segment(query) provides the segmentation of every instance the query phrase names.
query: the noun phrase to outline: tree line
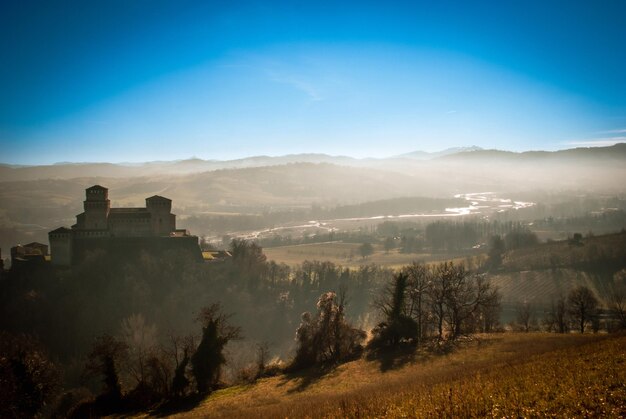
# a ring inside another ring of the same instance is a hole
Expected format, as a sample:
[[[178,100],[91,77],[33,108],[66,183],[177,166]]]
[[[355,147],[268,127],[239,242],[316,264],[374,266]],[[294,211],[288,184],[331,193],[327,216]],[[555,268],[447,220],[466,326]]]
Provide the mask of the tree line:
[[[219,387],[224,374],[226,346],[244,337],[256,348],[255,365],[235,371],[237,380],[250,380],[282,369],[267,362],[271,354],[290,360],[286,371],[313,366],[333,365],[360,356],[364,351],[375,353],[400,346],[447,344],[471,333],[500,330],[500,295],[484,275],[457,263],[413,264],[397,272],[369,264],[350,270],[329,262],[307,261],[294,268],[267,260],[258,244],[236,239],[231,244],[232,258],[224,263],[198,264],[186,259],[184,254],[168,254],[158,258],[145,254],[138,260],[112,263],[106,254],[95,254],[70,271],[60,270],[10,273],[0,284],[2,341],[13,343],[4,346],[0,366],[4,381],[13,391],[0,391],[3,406],[22,412],[51,408],[53,389],[68,388],[55,403],[55,409],[66,415],[79,400],[92,400],[82,409],[98,409],[104,406],[123,409],[198,397]],[[562,302],[556,301],[545,321],[553,331],[584,330],[595,327],[592,313],[601,314],[597,307],[583,310],[584,321],[575,315],[575,297],[569,297]],[[624,318],[624,298],[616,298],[610,309]],[[366,341],[368,329],[372,338]]]

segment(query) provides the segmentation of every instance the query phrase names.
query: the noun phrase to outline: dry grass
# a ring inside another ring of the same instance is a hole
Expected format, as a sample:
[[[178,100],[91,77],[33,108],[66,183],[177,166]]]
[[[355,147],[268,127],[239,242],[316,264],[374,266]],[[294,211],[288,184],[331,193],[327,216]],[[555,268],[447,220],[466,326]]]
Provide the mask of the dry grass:
[[[214,393],[194,409],[179,415],[183,417],[450,417],[522,417],[545,416],[573,417],[582,416],[617,417],[626,415],[626,337],[593,336],[589,335],[505,334],[494,336],[485,336],[465,343],[453,354],[437,356],[424,352],[398,358],[398,364],[382,366],[380,361],[360,360],[345,364],[325,375],[313,372],[296,376],[282,376],[264,379],[254,385],[230,388]]]

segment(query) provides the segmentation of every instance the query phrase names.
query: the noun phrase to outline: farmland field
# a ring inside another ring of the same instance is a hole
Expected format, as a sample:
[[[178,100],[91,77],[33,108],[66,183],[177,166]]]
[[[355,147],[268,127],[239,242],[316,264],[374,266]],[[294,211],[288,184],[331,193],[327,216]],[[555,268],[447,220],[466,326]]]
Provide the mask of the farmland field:
[[[401,253],[396,249],[386,252],[381,245],[373,244],[374,253],[366,258],[361,257],[359,253],[360,243],[349,243],[336,241],[331,242],[285,246],[265,248],[263,250],[268,260],[272,260],[292,266],[300,264],[306,260],[329,261],[345,267],[356,267],[368,264],[375,264],[391,268],[398,268],[416,262],[427,262],[448,260],[453,259],[453,255],[441,253],[436,254],[426,253]],[[457,260],[464,260],[463,257]]]

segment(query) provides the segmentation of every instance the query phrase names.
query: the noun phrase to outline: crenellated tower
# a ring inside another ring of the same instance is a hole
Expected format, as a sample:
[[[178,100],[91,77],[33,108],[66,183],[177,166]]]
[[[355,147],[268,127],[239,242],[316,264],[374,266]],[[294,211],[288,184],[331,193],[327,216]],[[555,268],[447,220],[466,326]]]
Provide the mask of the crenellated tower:
[[[151,215],[151,220],[152,234],[156,236],[167,236],[174,232],[176,228],[175,215],[171,213],[172,200],[161,196],[156,195],[146,199],[146,209]]]
[[[110,201],[108,198],[108,189],[99,185],[94,185],[86,190],[86,198],[84,202],[84,229],[93,230],[106,230],[108,227],[108,218],[110,210]]]

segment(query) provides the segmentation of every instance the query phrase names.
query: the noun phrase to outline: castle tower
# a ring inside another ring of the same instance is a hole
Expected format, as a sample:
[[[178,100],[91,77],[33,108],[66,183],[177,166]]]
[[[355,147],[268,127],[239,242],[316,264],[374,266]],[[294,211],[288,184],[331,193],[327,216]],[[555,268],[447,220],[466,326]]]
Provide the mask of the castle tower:
[[[64,227],[60,227],[48,233],[50,246],[52,264],[60,266],[70,266],[72,262],[72,231],[69,229]]]
[[[167,198],[156,195],[146,199],[146,207],[151,216],[152,234],[158,236],[167,236],[176,229],[175,220],[175,215],[171,213],[171,207],[172,201]]]
[[[84,202],[84,228],[92,230],[106,230],[108,227],[108,217],[110,210],[110,201],[108,198],[108,189],[99,185],[96,185],[86,189],[86,199]]]

